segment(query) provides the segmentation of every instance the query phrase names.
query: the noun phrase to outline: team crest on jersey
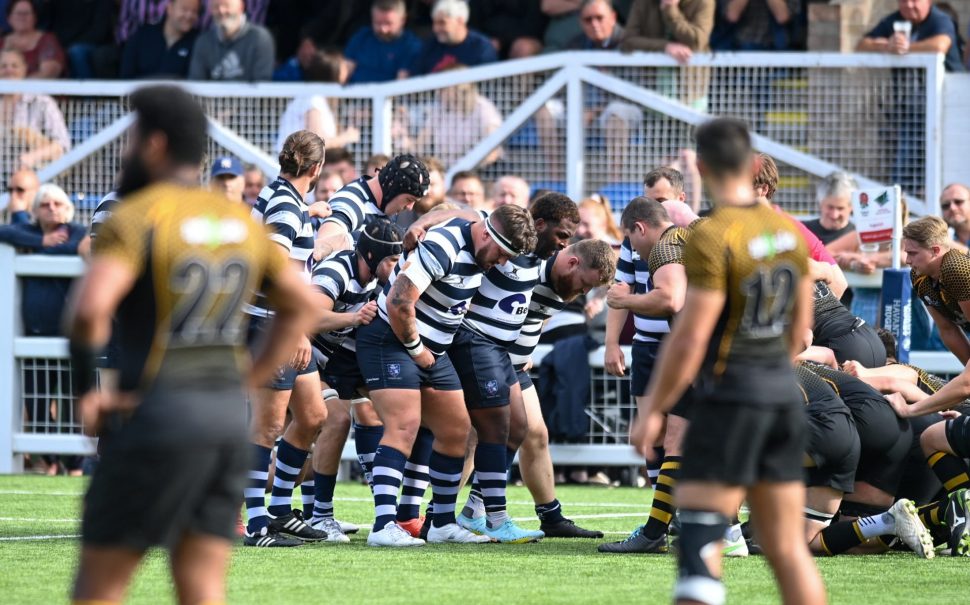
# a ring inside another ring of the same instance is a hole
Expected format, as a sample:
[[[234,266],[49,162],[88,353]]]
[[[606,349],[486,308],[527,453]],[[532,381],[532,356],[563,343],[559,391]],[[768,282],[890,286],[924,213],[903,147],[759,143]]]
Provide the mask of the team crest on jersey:
[[[453,275],[446,275],[440,279],[441,282],[456,286],[456,287],[461,288],[464,280],[463,276],[457,275],[451,274]]]
[[[488,381],[485,385],[485,391],[488,396],[495,396],[498,392],[498,381],[493,379]]]
[[[401,364],[397,363],[388,363],[387,366],[387,373],[389,378],[399,378],[401,374]]]
[[[520,267],[512,266],[510,270],[506,274],[507,277],[514,280],[520,280],[518,273]]]

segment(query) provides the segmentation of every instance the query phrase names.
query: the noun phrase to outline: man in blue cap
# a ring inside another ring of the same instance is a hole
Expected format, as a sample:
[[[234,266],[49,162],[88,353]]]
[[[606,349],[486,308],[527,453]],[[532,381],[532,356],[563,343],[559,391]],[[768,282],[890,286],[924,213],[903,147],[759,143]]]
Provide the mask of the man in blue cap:
[[[245,184],[243,165],[236,157],[226,156],[216,158],[211,165],[209,186],[212,191],[225,195],[229,200],[242,203]]]

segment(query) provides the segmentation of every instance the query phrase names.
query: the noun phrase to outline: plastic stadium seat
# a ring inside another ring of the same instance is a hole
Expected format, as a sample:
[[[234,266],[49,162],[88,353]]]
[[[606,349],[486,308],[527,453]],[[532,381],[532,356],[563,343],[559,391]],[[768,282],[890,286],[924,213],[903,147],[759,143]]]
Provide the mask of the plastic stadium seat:
[[[618,182],[610,183],[600,188],[599,193],[609,199],[611,207],[614,211],[619,212],[625,208],[632,199],[643,194],[643,186],[642,182],[637,181],[635,182]]]
[[[535,181],[530,183],[531,190],[534,192],[538,190],[546,190],[566,194],[567,190],[566,182],[561,181]]]

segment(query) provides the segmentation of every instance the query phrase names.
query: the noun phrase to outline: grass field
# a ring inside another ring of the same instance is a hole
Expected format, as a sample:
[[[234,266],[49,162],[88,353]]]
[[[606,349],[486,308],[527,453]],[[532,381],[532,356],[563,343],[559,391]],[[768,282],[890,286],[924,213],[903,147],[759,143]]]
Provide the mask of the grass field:
[[[229,581],[230,603],[407,603],[662,603],[668,600],[675,572],[673,556],[613,556],[596,553],[596,540],[549,540],[530,545],[432,546],[401,552],[366,547],[364,536],[357,535],[346,545],[323,544],[290,549],[235,549]],[[0,477],[0,601],[6,604],[66,602],[78,550],[79,497],[85,485],[83,478]],[[887,604],[962,603],[970,602],[970,561],[964,559],[919,560],[907,552],[877,556],[835,558],[818,560],[833,603]],[[585,526],[604,530],[610,539],[618,539],[645,518],[649,491],[624,488],[562,487],[559,493],[567,514]],[[778,603],[778,596],[763,557],[727,560],[725,570],[730,603]],[[155,551],[147,558],[129,594],[129,602],[141,604],[170,603],[173,598],[164,554]],[[338,517],[367,526],[372,514],[368,489],[357,484],[339,484],[336,505]],[[537,527],[528,493],[524,488],[510,488],[510,511],[525,527]]]

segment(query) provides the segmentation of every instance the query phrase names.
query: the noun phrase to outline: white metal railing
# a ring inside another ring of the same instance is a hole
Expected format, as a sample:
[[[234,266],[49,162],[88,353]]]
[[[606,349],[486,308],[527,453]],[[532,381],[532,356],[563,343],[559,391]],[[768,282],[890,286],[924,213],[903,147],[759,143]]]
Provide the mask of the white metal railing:
[[[371,153],[395,153],[407,149],[422,154],[442,153],[433,142],[421,142],[418,134],[442,116],[443,92],[469,85],[502,115],[501,125],[445,159],[448,173],[476,167],[488,178],[510,171],[546,188],[560,188],[577,200],[594,191],[611,191],[622,207],[646,171],[668,161],[690,143],[690,129],[713,115],[736,115],[752,123],[757,147],[778,159],[783,179],[776,199],[789,210],[810,211],[814,206],[812,182],[838,167],[851,171],[865,187],[902,180],[914,212],[933,212],[941,184],[943,58],[927,54],[906,55],[813,53],[730,53],[695,55],[689,66],[680,66],[664,54],[579,51],[541,56],[385,83],[348,86],[329,84],[233,84],[194,82],[180,83],[201,99],[209,115],[210,154],[235,154],[271,175],[277,171],[274,146],[283,109],[295,98],[318,94],[334,102],[339,129],[350,126],[360,129],[360,141],[349,146],[361,159]],[[73,148],[38,170],[42,180],[58,180],[69,193],[97,198],[111,188],[118,166],[122,133],[130,122],[125,97],[146,82],[118,81],[2,81],[0,95],[30,93],[54,96],[72,133]],[[8,149],[0,149],[0,159],[5,167],[25,150],[15,140]],[[482,162],[499,146],[506,152],[498,163],[485,167]]]
[[[20,337],[20,278],[35,276],[75,278],[83,274],[84,266],[79,258],[32,255],[16,255],[11,247],[0,244],[0,267],[13,269],[0,271],[0,335],[0,473],[19,472],[22,468],[22,455],[32,453],[59,454],[92,454],[97,442],[82,435],[79,423],[68,423],[61,419],[53,425],[54,432],[39,432],[26,429],[24,416],[25,396],[22,381],[24,364],[29,360],[43,360],[69,367],[67,341],[63,338]],[[590,443],[552,445],[553,460],[557,465],[637,465],[638,460],[626,443],[625,427],[612,424],[607,420],[632,419],[633,402],[619,397],[615,388],[612,399],[591,401],[588,412],[590,416]],[[910,355],[912,362],[932,372],[943,374],[955,374],[963,370],[955,357],[946,352],[915,352]],[[607,381],[603,368],[603,348],[590,353],[591,381]],[[851,285],[864,288],[873,285],[872,278],[849,274]],[[540,345],[532,359],[538,365],[551,347]],[[344,448],[343,459],[348,461],[356,459],[352,441]],[[626,380],[609,378],[612,384],[617,387]]]

